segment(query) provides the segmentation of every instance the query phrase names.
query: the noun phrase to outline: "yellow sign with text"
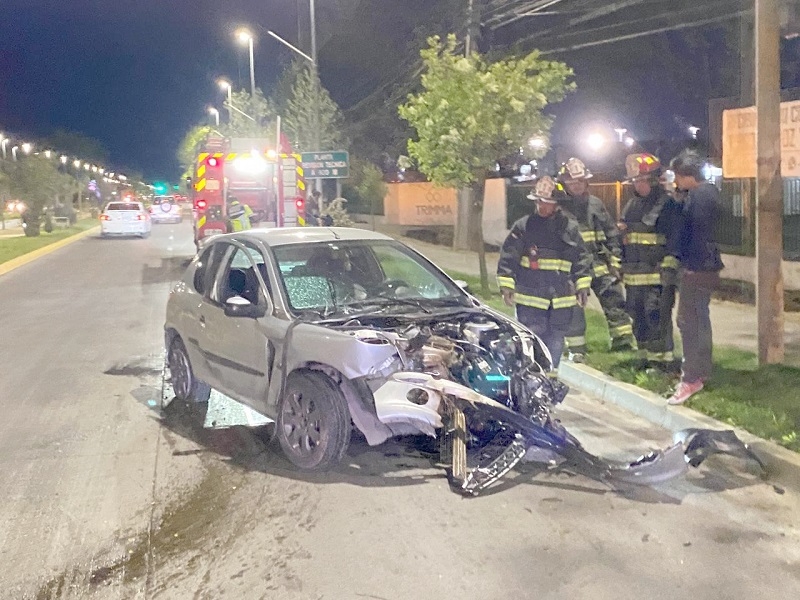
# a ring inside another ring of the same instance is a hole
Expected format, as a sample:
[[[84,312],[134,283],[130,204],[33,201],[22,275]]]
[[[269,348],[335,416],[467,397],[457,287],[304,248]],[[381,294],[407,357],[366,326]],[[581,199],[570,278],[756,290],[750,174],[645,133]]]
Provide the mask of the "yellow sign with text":
[[[755,106],[723,111],[723,177],[728,178],[753,178],[757,177],[756,139],[757,127]],[[781,173],[783,177],[800,177],[800,101],[781,102],[780,118],[781,128]]]

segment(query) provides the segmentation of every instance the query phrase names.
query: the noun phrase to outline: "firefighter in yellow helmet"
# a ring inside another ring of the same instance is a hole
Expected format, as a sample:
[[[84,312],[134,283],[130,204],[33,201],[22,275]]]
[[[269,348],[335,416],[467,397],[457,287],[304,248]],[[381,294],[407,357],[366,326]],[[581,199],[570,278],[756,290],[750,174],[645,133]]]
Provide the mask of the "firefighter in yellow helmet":
[[[587,252],[576,223],[559,210],[555,181],[548,175],[538,180],[534,189],[528,198],[536,201],[535,212],[516,221],[503,244],[497,270],[497,281],[506,305],[516,307],[517,319],[535,333],[548,349],[553,360],[553,369],[557,368],[563,351],[565,333],[570,322],[572,307],[585,305],[591,280],[591,255]]]
[[[237,232],[252,229],[252,224],[250,219],[254,212],[248,204],[242,204],[235,196],[228,196],[227,213],[230,224],[230,231]]]
[[[593,175],[580,159],[570,158],[560,169],[558,177],[566,192],[566,196],[561,202],[562,209],[577,221],[583,239],[587,248],[593,254],[593,275],[591,287],[600,302],[607,321],[612,351],[633,349],[635,345],[631,320],[625,309],[624,289],[619,279],[619,269],[621,265],[621,248],[618,229],[601,200],[589,193],[589,180]],[[583,362],[587,350],[585,335],[586,328],[585,311],[581,306],[573,309],[573,316],[566,339],[570,359],[576,362]]]
[[[632,184],[634,193],[623,210],[618,227],[622,233],[623,254],[622,259],[623,282],[626,289],[626,307],[633,321],[633,329],[641,359],[662,368],[674,365],[672,315],[675,298],[677,260],[670,250],[669,242],[680,214],[680,205],[671,198],[661,180],[662,166],[658,158],[650,154],[630,154],[626,160],[627,183]]]

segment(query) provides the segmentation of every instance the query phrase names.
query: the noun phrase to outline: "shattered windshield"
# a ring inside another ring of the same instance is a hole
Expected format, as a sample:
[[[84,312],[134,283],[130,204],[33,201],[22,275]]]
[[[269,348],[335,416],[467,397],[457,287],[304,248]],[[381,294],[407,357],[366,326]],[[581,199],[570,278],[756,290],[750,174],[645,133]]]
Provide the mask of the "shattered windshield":
[[[274,252],[283,285],[292,310],[315,310],[329,312],[339,310],[353,310],[358,308],[414,306],[422,310],[429,310],[427,306],[440,305],[443,301],[461,303],[466,297],[457,286],[431,265],[400,244],[381,241],[356,241],[289,245],[276,248]]]

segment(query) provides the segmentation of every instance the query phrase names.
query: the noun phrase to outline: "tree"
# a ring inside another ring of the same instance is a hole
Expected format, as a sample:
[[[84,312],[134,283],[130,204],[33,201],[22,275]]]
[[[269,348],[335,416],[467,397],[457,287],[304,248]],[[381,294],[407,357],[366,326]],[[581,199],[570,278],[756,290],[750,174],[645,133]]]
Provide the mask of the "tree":
[[[519,150],[533,136],[547,137],[554,118],[544,115],[543,110],[550,103],[561,101],[574,84],[567,82],[573,71],[562,62],[543,60],[537,50],[519,58],[509,58],[490,63],[476,52],[465,58],[457,54],[457,38],[450,34],[444,43],[438,36],[430,37],[428,47],[421,52],[424,69],[421,80],[422,92],[408,96],[407,102],[399,108],[399,115],[410,123],[419,138],[408,142],[409,153],[426,175],[437,185],[467,188],[472,192],[477,214],[481,284],[485,293],[489,291],[480,214],[486,177],[493,169],[498,159]]]
[[[316,72],[307,67],[298,70],[294,84],[291,89],[291,95],[286,103],[283,114],[284,130],[298,152],[316,150],[334,150],[342,147],[345,143],[341,135],[342,118],[341,111],[328,92],[322,85]]]
[[[63,129],[58,129],[47,139],[47,144],[57,151],[79,157],[82,161],[89,161],[101,164],[107,163],[108,159],[108,152],[101,142],[78,132],[74,132]]]
[[[185,134],[183,139],[180,143],[176,155],[180,165],[184,170],[183,180],[186,176],[190,176],[196,156],[197,146],[207,134],[211,132],[211,127],[204,125],[195,125]]]
[[[25,224],[25,235],[31,237],[40,235],[40,218],[44,208],[54,203],[58,195],[64,193],[71,179],[68,175],[60,173],[54,162],[42,156],[21,157],[19,161],[4,161],[4,166],[8,180],[8,187],[12,196],[24,202],[27,208],[23,217]]]
[[[271,101],[266,98],[261,90],[257,88],[255,98],[248,92],[244,90],[237,91],[232,93],[230,115],[229,121],[220,125],[220,131],[224,134],[231,137],[252,137],[257,138],[274,137],[274,122],[276,114]],[[227,99],[224,104],[227,109],[229,105]]]

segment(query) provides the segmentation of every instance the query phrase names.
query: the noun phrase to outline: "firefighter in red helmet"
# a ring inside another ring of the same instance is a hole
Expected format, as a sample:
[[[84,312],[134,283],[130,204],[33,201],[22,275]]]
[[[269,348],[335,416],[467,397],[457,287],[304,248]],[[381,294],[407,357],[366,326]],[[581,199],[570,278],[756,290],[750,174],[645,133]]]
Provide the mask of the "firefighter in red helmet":
[[[662,166],[658,158],[649,153],[630,154],[626,160],[626,183],[632,184],[634,193],[623,209],[618,227],[622,233],[622,268],[623,280],[626,290],[626,308],[633,321],[633,331],[637,342],[640,358],[658,366],[670,366],[674,364],[673,348],[672,310],[674,303],[674,275],[678,266],[677,260],[670,252],[669,243],[680,208],[670,196],[662,183]]]

